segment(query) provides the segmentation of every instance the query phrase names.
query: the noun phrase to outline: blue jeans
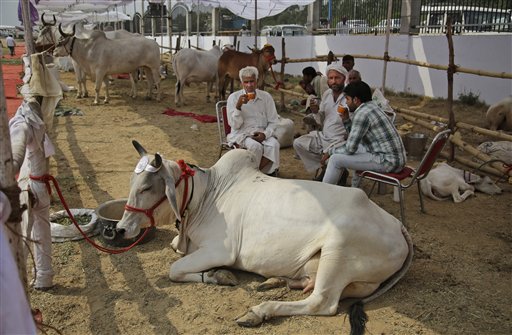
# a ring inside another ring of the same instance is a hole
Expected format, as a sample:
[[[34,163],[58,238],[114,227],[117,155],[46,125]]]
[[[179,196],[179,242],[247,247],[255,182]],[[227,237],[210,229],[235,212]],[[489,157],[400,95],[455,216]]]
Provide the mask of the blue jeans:
[[[368,152],[360,146],[357,151],[353,155],[343,154],[334,154],[329,158],[325,175],[322,181],[326,183],[335,184],[338,182],[344,169],[359,170],[370,170],[378,172],[387,172],[385,166],[380,161],[380,157]],[[352,187],[359,187],[360,179],[354,172],[352,180]]]

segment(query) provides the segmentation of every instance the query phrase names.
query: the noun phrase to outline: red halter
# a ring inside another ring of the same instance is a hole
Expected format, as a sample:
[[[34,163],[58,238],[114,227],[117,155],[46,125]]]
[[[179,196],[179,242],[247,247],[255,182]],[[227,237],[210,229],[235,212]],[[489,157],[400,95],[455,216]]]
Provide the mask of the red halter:
[[[177,162],[181,170],[181,174],[178,180],[175,184],[175,189],[179,185],[182,180],[185,180],[185,185],[182,202],[180,210],[180,216],[182,216],[188,204],[187,200],[188,194],[188,178],[195,175],[195,171],[188,166],[183,160],[180,160]],[[137,208],[129,205],[125,205],[125,211],[139,212],[145,214],[150,220],[151,227],[155,226],[155,222],[153,214],[155,209],[166,200],[166,194],[161,199],[156,202],[151,208],[147,209]]]

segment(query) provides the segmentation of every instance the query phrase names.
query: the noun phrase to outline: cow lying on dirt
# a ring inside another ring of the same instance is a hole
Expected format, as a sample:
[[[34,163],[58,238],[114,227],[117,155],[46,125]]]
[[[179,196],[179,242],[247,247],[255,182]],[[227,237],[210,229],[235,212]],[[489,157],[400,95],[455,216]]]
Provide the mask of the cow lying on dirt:
[[[420,186],[422,193],[432,199],[440,201],[446,200],[451,196],[455,203],[460,203],[470,196],[474,194],[475,189],[481,192],[492,195],[497,194],[501,194],[502,190],[487,176],[481,177],[473,173],[455,168],[445,163],[441,163],[429,172],[428,177],[420,181]]]
[[[266,176],[260,172],[254,155],[247,150],[235,149],[228,152],[210,169],[191,168],[182,161],[163,160],[159,154],[149,156],[141,145],[133,141],[141,157],[132,177],[131,188],[125,212],[117,227],[117,234],[132,239],[147,222],[172,222],[175,216],[180,222],[179,234],[171,244],[185,256],[170,265],[170,280],[178,282],[195,282],[222,285],[237,285],[237,279],[226,267],[256,273],[269,279],[258,287],[263,290],[285,285],[313,292],[307,298],[295,302],[267,301],[253,307],[236,322],[242,326],[257,326],[270,317],[297,315],[336,315],[340,299],[351,297],[358,300],[350,307],[352,334],[363,334],[366,317],[362,306],[391,288],[405,273],[411,264],[413,252],[411,238],[401,222],[371,201],[362,190],[303,180],[282,179]]]

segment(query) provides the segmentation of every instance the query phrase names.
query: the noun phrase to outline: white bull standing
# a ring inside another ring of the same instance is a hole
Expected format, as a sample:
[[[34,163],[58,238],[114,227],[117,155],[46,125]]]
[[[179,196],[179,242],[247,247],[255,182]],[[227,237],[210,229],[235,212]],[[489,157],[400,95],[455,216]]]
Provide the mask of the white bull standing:
[[[148,84],[147,98],[151,97],[153,87],[156,86],[157,92],[157,101],[160,101],[161,97],[159,69],[160,67],[160,53],[158,44],[154,41],[141,37],[137,37],[111,40],[107,39],[104,32],[98,31],[92,32],[89,38],[80,39],[74,36],[75,28],[73,28],[73,34],[68,34],[64,33],[59,24],[59,28],[62,38],[57,44],[54,51],[54,56],[61,57],[69,55],[72,59],[76,61],[84,71],[88,75],[95,81],[95,97],[94,104],[98,104],[99,94],[102,81],[105,83],[105,103],[109,102],[109,83],[106,75],[122,73],[131,73],[140,67],[144,68]],[[134,78],[131,75],[132,85],[132,94],[135,87]]]
[[[172,57],[172,64],[173,70],[176,76],[175,99],[176,106],[180,106],[184,100],[183,94],[184,86],[194,82],[207,82],[207,89],[206,102],[210,102],[210,92],[212,91],[213,83],[217,81],[217,69],[219,57],[221,56],[222,52],[219,46],[214,46],[209,51],[186,48],[180,50]]]
[[[117,227],[117,233],[126,238],[134,238],[146,222],[171,221],[173,216],[181,220],[179,234],[173,241],[173,247],[186,255],[170,266],[170,280],[178,282],[199,282],[223,285],[234,285],[238,282],[232,273],[218,267],[229,267],[259,274],[270,279],[260,285],[259,289],[268,289],[288,282],[290,287],[313,291],[307,299],[291,302],[267,301],[253,307],[236,322],[242,326],[257,326],[270,317],[297,315],[335,315],[340,299],[351,297],[361,299],[350,307],[352,329],[356,335],[364,333],[365,314],[362,306],[391,288],[405,273],[411,264],[413,252],[411,239],[401,222],[371,201],[361,189],[347,188],[304,180],[288,180],[270,177],[259,172],[254,155],[248,151],[239,149],[228,151],[213,167],[204,170],[197,168],[193,170],[184,163],[161,159],[160,155],[148,156],[145,150],[134,140],[135,145],[141,157],[131,181],[131,188],[125,212]]]

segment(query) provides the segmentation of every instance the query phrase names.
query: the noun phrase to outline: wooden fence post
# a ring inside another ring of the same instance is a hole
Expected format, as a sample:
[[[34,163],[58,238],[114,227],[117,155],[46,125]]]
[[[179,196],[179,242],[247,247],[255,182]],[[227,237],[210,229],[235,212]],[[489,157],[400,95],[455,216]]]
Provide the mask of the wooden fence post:
[[[26,293],[28,283],[26,269],[26,261],[23,255],[23,243],[21,227],[21,217],[22,211],[19,198],[20,192],[14,173],[13,164],[10,135],[8,124],[7,110],[4,86],[3,73],[2,65],[0,63],[0,157],[0,189],[9,199],[12,211],[11,215],[5,224],[5,227],[1,227],[6,235],[13,255],[17,265],[19,276]]]

